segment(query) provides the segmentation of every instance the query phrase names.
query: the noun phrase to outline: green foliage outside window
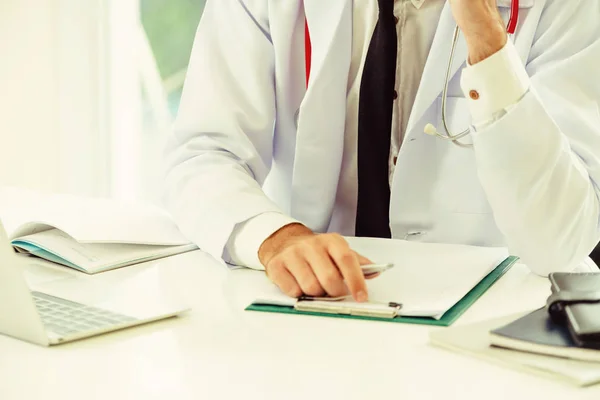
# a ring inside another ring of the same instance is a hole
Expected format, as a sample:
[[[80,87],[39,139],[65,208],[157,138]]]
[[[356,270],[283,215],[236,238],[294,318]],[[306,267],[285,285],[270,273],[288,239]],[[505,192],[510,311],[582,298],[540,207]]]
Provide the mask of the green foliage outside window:
[[[169,102],[172,112],[176,111],[186,70],[189,60],[195,34],[206,0],[140,0],[142,24],[146,33],[156,60],[160,74],[169,98]]]

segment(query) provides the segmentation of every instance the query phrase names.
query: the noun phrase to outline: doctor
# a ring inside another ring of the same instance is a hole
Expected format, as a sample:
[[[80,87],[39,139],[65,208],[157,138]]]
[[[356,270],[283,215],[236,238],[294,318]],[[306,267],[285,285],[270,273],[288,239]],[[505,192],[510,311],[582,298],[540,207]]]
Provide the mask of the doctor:
[[[204,250],[218,257],[256,269],[266,267],[267,275],[289,295],[342,295],[348,290],[361,302],[368,296],[359,264],[369,262],[352,251],[340,235],[390,237],[416,241],[506,246],[538,274],[572,269],[588,255],[599,239],[600,128],[600,0],[520,0],[515,36],[506,33],[512,0],[208,0],[198,31],[179,113],[167,150],[166,200],[182,231]],[[467,129],[471,132],[455,143],[423,132],[429,122],[443,135],[442,96],[455,26],[462,30],[448,74],[446,121],[452,135]]]

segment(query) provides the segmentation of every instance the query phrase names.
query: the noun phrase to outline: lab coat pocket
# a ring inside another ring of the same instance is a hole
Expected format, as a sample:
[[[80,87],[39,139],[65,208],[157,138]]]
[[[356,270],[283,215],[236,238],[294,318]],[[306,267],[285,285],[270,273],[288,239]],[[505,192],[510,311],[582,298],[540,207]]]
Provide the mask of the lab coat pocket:
[[[487,199],[478,178],[475,155],[472,147],[459,146],[447,140],[438,139],[435,146],[437,175],[438,179],[434,191],[434,200],[438,209],[444,212],[457,213],[486,214],[491,212]],[[463,97],[448,97],[446,104],[446,122],[451,134],[456,135],[465,130],[470,128],[471,118],[467,100]],[[442,102],[441,97],[437,99],[439,112],[436,126],[441,133],[445,133],[441,110]],[[473,142],[470,134],[461,139],[460,143],[469,145]]]

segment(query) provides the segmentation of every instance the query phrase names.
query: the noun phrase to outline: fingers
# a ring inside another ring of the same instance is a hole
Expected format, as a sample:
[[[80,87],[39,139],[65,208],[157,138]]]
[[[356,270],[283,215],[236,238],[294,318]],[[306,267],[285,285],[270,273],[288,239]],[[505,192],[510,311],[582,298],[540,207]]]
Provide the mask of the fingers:
[[[288,271],[284,264],[284,263],[275,260],[269,264],[266,268],[267,275],[271,280],[274,283],[280,288],[282,292],[291,297],[297,298],[301,296],[303,292],[300,286],[297,282],[293,275]]]
[[[321,285],[313,270],[314,267],[308,264],[308,262],[302,257],[298,255],[291,257],[287,260],[286,265],[288,271],[292,274],[299,285],[303,293],[309,296],[319,297],[324,296],[326,292]]]
[[[380,271],[375,273],[367,275],[364,276],[366,280],[370,280],[375,278],[381,275]]]
[[[360,302],[364,302],[368,300],[368,296],[365,279],[361,269],[358,255],[352,250],[344,239],[338,235],[334,235],[328,246],[328,251],[332,259],[343,277],[350,292],[356,301]]]
[[[358,257],[360,265],[362,266],[365,265],[373,264],[373,262],[369,259],[357,253],[356,253]]]
[[[312,268],[319,282],[328,295],[332,297],[338,297],[348,295],[348,290],[341,274],[339,270],[332,260],[325,246],[320,245],[307,247],[304,253],[309,264]]]
[[[369,259],[357,253],[356,253],[359,260],[360,265],[362,266],[372,264],[374,263]],[[367,280],[373,279],[381,275],[382,274],[378,272],[372,274],[364,275],[364,278]]]
[[[347,295],[349,291],[357,302],[368,301],[366,282],[360,264],[368,264],[372,262],[352,251],[346,241],[338,234],[324,234],[300,238],[270,259],[266,269],[269,277],[283,292],[292,297],[298,297],[304,294],[315,297],[320,297],[326,295],[337,297]]]

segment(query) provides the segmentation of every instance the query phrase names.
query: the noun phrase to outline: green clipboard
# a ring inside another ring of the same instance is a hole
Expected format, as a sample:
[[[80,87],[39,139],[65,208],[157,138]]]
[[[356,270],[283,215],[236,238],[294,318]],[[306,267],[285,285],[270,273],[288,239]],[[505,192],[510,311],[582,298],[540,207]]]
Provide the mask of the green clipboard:
[[[288,306],[281,306],[258,304],[252,304],[245,309],[248,311],[253,311],[292,314],[309,315],[334,318],[345,318],[389,322],[418,324],[440,326],[450,326],[492,286],[497,281],[518,261],[518,257],[511,256],[507,258],[485,277],[481,281],[438,320],[430,317],[406,317],[400,316],[393,318],[379,318],[373,317],[335,314],[314,312],[300,311]]]

